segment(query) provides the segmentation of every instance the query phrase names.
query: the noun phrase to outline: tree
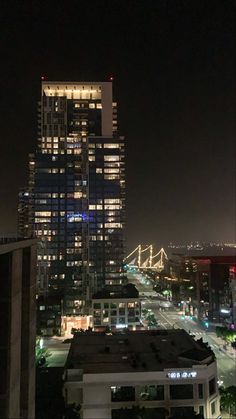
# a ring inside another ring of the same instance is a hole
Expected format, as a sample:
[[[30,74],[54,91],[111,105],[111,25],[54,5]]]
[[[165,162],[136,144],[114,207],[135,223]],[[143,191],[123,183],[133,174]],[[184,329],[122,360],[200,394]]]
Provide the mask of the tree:
[[[80,419],[80,412],[81,406],[74,403],[69,405],[68,404],[65,408],[65,411],[63,415],[63,419]]]
[[[217,336],[222,338],[223,339],[228,343],[231,343],[235,341],[236,337],[236,331],[234,330],[229,329],[226,327],[221,327],[217,326],[216,329],[216,334]]]
[[[220,387],[220,404],[222,409],[230,413],[236,413],[236,386],[229,386],[231,387],[223,388],[225,387]]]
[[[232,342],[231,345],[235,350],[236,348],[236,340]]]
[[[39,338],[39,336],[36,340],[35,352],[36,360],[36,365],[37,367],[44,366],[46,365],[47,359],[47,358],[51,356],[52,354],[48,349],[43,347],[42,344],[42,338]]]

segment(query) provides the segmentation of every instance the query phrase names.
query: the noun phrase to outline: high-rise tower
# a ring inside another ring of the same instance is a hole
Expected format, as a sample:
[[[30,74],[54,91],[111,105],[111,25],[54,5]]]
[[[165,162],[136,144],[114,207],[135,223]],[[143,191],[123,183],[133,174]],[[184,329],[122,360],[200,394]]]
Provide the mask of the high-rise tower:
[[[85,312],[92,293],[106,284],[122,284],[125,280],[122,265],[124,249],[124,221],[125,199],[124,158],[124,138],[117,135],[116,103],[112,100],[112,82],[55,82],[43,81],[39,106],[39,131],[38,148],[35,154],[30,156],[29,211],[32,220],[32,228],[36,236],[42,239],[43,244],[38,254],[39,274],[39,286],[42,291],[57,292],[63,295],[63,314],[77,314]]]

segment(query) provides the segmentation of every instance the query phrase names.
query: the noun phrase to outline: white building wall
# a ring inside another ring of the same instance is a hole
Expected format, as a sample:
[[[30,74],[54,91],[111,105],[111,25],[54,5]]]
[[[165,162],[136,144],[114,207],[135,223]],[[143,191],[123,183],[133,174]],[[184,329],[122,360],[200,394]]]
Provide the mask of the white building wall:
[[[111,409],[118,409],[122,407],[131,407],[135,405],[148,408],[155,407],[165,407],[171,410],[171,407],[194,406],[195,411],[199,413],[199,406],[204,406],[204,414],[206,419],[216,419],[220,415],[218,390],[216,385],[216,393],[211,396],[209,394],[209,380],[214,377],[217,382],[216,362],[208,366],[204,365],[193,366],[191,369],[180,369],[149,372],[151,371],[143,372],[115,373],[111,374],[83,374],[83,381],[78,382],[66,382],[65,385],[70,403],[79,403],[75,388],[83,388],[82,417],[89,419],[111,419]],[[111,402],[111,386],[131,386],[135,387],[136,393],[136,400],[128,402]],[[143,401],[138,396],[141,386],[154,385],[164,385],[164,400],[156,401]],[[180,384],[193,384],[193,399],[170,400],[170,385],[177,385]],[[167,373],[174,371],[197,371],[197,377],[189,379],[171,379],[167,377]],[[201,400],[198,396],[198,383],[204,384],[204,395]],[[211,403],[216,401],[216,410],[214,415],[211,414]]]

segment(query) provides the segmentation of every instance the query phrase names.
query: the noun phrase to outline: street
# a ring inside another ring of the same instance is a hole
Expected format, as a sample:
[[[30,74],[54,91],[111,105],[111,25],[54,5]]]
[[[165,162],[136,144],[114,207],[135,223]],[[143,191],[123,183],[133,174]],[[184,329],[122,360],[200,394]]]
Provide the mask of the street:
[[[142,308],[151,309],[155,315],[159,327],[165,329],[176,328],[180,328],[185,330],[192,335],[193,335],[196,340],[202,338],[204,342],[208,343],[214,352],[217,360],[218,370],[218,377],[220,384],[226,387],[233,385],[236,385],[236,351],[232,349],[226,351],[223,348],[223,341],[217,337],[215,333],[202,328],[198,323],[186,316],[184,317],[172,307],[168,308],[163,307],[163,300],[154,299],[153,295],[157,293],[153,293],[152,286],[145,276],[138,274],[139,275],[129,274],[129,280],[134,283],[139,290],[142,302]],[[149,293],[150,297],[147,296]]]
[[[50,351],[51,355],[51,356],[47,358],[47,367],[63,367],[65,364],[69,350],[70,346],[70,343],[62,343],[64,338],[54,338],[44,337],[43,340],[43,347],[48,349]]]

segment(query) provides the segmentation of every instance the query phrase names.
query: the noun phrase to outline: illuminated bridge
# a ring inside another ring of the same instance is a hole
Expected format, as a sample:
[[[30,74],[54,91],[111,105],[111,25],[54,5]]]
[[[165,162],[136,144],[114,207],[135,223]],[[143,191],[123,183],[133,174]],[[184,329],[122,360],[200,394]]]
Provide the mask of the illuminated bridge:
[[[125,257],[124,261],[130,268],[133,267],[140,269],[149,269],[161,271],[164,267],[164,261],[168,259],[167,255],[163,247],[157,253],[153,254],[154,253],[153,249],[153,245],[151,244],[147,246],[142,246],[140,243],[129,255]]]

